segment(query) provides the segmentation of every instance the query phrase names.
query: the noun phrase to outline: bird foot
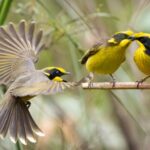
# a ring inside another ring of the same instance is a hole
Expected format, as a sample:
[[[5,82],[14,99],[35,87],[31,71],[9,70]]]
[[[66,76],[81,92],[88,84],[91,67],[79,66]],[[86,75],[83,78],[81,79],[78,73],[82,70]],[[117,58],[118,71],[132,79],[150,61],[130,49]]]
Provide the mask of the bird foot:
[[[116,81],[112,74],[110,74],[110,75],[112,79],[112,88],[114,88],[116,83]]]
[[[88,88],[92,88],[93,86],[93,82],[88,82]]]
[[[150,78],[150,76],[148,76],[144,78],[135,82],[137,82],[137,88],[139,88],[140,84],[141,84],[149,78]]]
[[[112,81],[112,88],[115,88],[116,82],[117,81]]]
[[[94,78],[93,73],[89,73],[86,77],[84,77],[80,80],[76,82],[75,81],[75,86],[78,86],[85,82],[91,83],[91,82],[93,79]]]
[[[135,81],[137,82],[137,88],[141,87],[139,86],[146,80],[141,79],[143,80],[139,80]]]

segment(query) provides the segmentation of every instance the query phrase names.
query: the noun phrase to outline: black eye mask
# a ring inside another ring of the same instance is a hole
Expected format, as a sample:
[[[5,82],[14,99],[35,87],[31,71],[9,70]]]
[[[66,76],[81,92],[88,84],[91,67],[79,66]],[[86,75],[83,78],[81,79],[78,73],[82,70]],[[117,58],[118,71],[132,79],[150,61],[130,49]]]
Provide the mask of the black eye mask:
[[[63,75],[63,73],[56,69],[51,69],[53,70],[48,70],[44,71],[46,72],[50,75],[48,76],[50,80],[54,79],[55,77],[59,77]]]
[[[146,50],[145,51],[146,54],[150,55],[150,38],[145,36],[146,37],[142,37],[136,38],[136,39],[141,42],[144,46]]]
[[[145,47],[146,49],[150,49],[150,38],[148,37],[140,37],[136,39],[141,42]]]

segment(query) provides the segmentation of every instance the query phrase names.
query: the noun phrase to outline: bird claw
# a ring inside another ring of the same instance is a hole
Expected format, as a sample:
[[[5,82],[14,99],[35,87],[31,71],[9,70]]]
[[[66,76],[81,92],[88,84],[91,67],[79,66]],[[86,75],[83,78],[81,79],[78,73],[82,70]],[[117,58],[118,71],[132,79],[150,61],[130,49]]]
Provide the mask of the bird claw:
[[[149,78],[150,78],[150,76],[148,76],[138,81],[136,81],[137,83],[137,87],[138,89],[140,84],[141,84]]]
[[[112,79],[112,88],[114,88],[116,83],[116,81],[112,74],[110,74],[110,75]]]
[[[115,88],[116,82],[117,81],[113,81],[112,84],[112,88]]]
[[[136,81],[137,83],[137,88],[139,88],[140,84],[142,84],[144,82],[143,78],[142,80],[138,80]]]
[[[88,83],[88,88],[92,88],[93,87],[93,83],[91,82]]]

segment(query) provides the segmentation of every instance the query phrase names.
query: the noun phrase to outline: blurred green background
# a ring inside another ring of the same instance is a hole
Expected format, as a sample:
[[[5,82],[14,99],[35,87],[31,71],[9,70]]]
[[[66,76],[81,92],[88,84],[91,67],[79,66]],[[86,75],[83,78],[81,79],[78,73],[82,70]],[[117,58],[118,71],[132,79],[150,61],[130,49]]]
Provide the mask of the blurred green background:
[[[38,142],[35,144],[30,143],[26,146],[21,145],[18,141],[16,145],[11,142],[8,137],[3,140],[0,140],[0,150],[85,150],[148,150],[150,147],[150,97],[149,90],[118,90],[114,91],[104,90],[84,90],[78,87],[56,95],[48,96],[38,96],[33,99],[30,111],[39,126],[45,132],[45,137],[38,138]],[[41,52],[37,66],[38,69],[48,66],[60,66],[73,73],[72,76],[66,78],[71,81],[76,81],[80,79],[88,73],[83,66],[79,63],[79,60],[85,51],[90,48],[93,44],[111,36],[115,32],[123,30],[131,29],[135,31],[141,31],[150,32],[150,0],[0,0],[0,24],[4,25],[11,21],[11,22],[18,23],[22,18],[29,22],[35,19],[38,27],[43,29],[46,37],[46,48]],[[133,43],[128,49],[126,62],[117,70],[114,75],[117,81],[135,81],[145,76],[139,72],[133,61],[133,53],[137,43]],[[110,81],[109,76],[98,75],[100,76],[96,76],[95,81]],[[1,100],[3,95],[1,92]]]

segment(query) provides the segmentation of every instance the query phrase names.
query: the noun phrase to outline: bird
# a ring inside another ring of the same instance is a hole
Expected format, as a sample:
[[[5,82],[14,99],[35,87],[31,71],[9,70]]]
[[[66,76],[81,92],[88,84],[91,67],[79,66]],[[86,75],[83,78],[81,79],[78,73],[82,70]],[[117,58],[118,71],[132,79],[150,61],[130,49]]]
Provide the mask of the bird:
[[[32,117],[29,111],[30,104],[31,104],[30,100],[34,97],[41,94],[45,95],[54,94],[60,92],[66,88],[69,88],[73,86],[73,82],[68,82],[61,77],[64,75],[71,74],[61,67],[57,67],[53,66],[44,68],[39,70],[35,68],[35,64],[38,60],[39,53],[44,47],[44,41],[43,30],[39,29],[39,31],[36,26],[36,22],[32,21],[33,22],[28,23],[24,20],[22,20],[16,25],[11,22],[4,26],[0,26],[0,84],[5,85],[7,90],[4,95],[1,102],[0,107],[0,137],[4,138],[9,131],[9,136],[12,142],[15,143],[19,140],[26,146],[29,142],[36,143],[36,136],[44,136],[44,134],[35,122]]]
[[[85,53],[81,59],[81,64],[85,64],[86,68],[90,73],[89,74],[94,74],[92,73],[101,74],[108,74],[111,76],[113,84],[113,88],[115,85],[115,79],[112,74],[114,73],[125,60],[125,54],[126,50],[131,43],[133,39],[129,37],[133,35],[133,31],[129,30],[126,31],[116,32],[110,39],[103,41],[105,42],[100,42],[96,44]],[[81,79],[80,82],[84,80],[85,79]],[[92,75],[90,75],[91,78]]]
[[[142,79],[137,81],[138,84],[137,85],[138,88],[140,84],[145,81],[150,77],[150,35],[149,33],[139,32],[137,34],[136,32],[133,36],[133,40],[137,40],[136,41],[138,45],[138,48],[135,50],[134,55],[134,61],[140,71],[146,75],[147,75],[146,77]]]

